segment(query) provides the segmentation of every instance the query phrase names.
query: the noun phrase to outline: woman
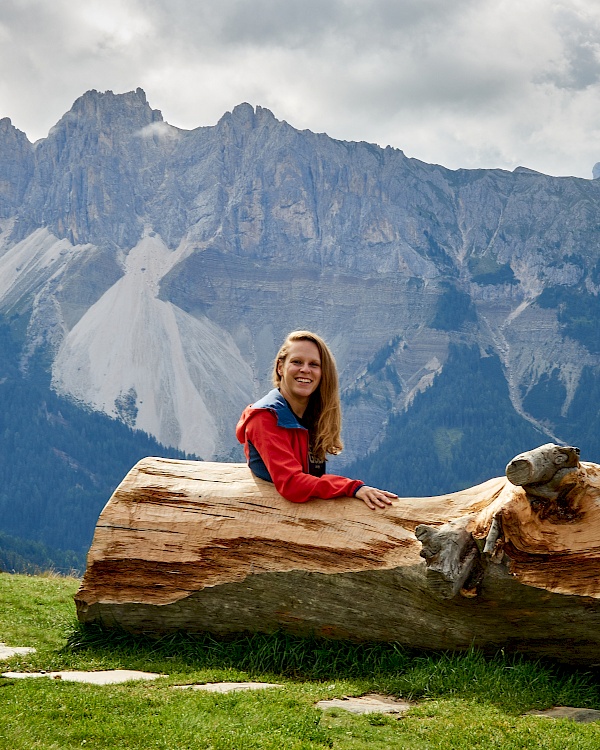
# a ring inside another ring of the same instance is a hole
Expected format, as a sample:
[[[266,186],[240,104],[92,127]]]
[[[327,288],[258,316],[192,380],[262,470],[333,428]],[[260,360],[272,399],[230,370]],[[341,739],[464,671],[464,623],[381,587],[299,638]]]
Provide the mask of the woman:
[[[341,437],[341,412],[337,372],[334,358],[324,341],[317,335],[308,331],[296,331],[290,333],[278,353],[274,363],[273,376],[274,389],[260,400],[244,410],[236,429],[237,438],[243,444],[250,469],[257,477],[273,483],[280,495],[293,502],[305,502],[311,498],[331,498],[352,495],[364,502],[370,509],[381,508],[391,504],[396,495],[341,476],[325,474],[326,453],[337,455],[343,448]]]

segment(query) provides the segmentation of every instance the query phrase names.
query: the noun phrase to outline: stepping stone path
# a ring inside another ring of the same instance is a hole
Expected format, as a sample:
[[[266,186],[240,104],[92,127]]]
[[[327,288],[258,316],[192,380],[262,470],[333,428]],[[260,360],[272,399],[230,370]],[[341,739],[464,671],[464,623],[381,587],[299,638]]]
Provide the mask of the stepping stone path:
[[[384,714],[402,714],[407,712],[411,707],[410,703],[398,700],[387,696],[376,694],[368,694],[360,697],[347,697],[340,699],[323,700],[316,703],[317,708],[324,710],[335,708],[339,708],[355,714],[386,713]]]
[[[560,706],[545,710],[535,710],[529,711],[526,715],[536,716],[553,719],[558,719],[567,718],[579,723],[592,723],[600,720],[600,710]]]
[[[94,672],[70,671],[25,673],[9,672],[0,674],[2,678],[22,679],[47,677],[57,680],[101,685],[116,684],[136,680],[153,680],[166,675],[130,670],[107,670]],[[319,701],[315,706],[323,710],[338,708],[356,714],[382,713],[387,714],[405,714],[411,707],[410,703],[379,694],[370,694],[362,696]],[[567,718],[579,723],[589,723],[600,721],[600,710],[560,706],[549,709],[528,711],[525,715],[553,719]],[[219,693],[226,693],[245,690],[258,690],[270,688],[283,688],[281,684],[242,682],[223,682],[221,683],[189,684],[172,686],[179,689],[188,689]],[[37,649],[30,647],[11,647],[0,641],[0,661],[9,659],[14,656],[35,653]]]
[[[4,643],[0,641],[0,660],[5,660],[10,658],[16,655],[19,655],[31,653],[35,653],[36,649],[29,647],[9,647]]]
[[[269,688],[281,688],[285,686],[278,684],[242,682],[241,683],[229,682],[224,682],[222,683],[188,684],[184,685],[176,685],[175,688],[180,689],[187,689],[200,690],[209,692],[224,693],[243,690],[257,690]]]
[[[153,673],[149,673],[131,670],[108,670],[104,671],[93,672],[73,671],[47,672],[28,673],[8,672],[1,675],[2,678],[25,679],[32,678],[49,677],[56,680],[103,685],[121,683],[133,680],[153,680],[164,675]]]

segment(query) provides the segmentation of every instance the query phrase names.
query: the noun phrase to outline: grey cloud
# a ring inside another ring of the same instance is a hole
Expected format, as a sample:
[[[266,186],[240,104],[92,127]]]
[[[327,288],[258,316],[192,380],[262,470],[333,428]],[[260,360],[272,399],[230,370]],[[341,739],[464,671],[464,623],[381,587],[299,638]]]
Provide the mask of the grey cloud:
[[[568,72],[563,81],[563,86],[567,88],[581,90],[597,83],[600,79],[600,61],[598,53],[598,44],[591,44],[572,45],[567,52],[567,58],[569,65]]]
[[[278,0],[221,0],[217,2],[195,2],[191,0],[152,0],[147,6],[162,30],[211,45],[216,44],[262,46],[302,46],[313,48],[333,38],[342,38],[357,45],[377,40],[387,45],[424,25],[442,25],[476,3],[476,0],[456,0],[450,3],[445,0],[371,0],[367,2],[360,0],[308,0],[289,2]]]
[[[280,49],[296,55],[295,64],[284,69],[290,86],[302,86],[299,80],[315,75],[314,96],[323,101],[331,96],[342,108],[351,110],[358,104],[374,108],[374,114],[384,114],[395,109],[431,103],[460,107],[475,102],[483,103],[504,98],[514,84],[514,76],[501,59],[485,66],[466,57],[461,50],[464,32],[459,26],[464,14],[479,7],[477,0],[460,0],[450,3],[445,0],[372,0],[368,2],[353,0],[309,0],[287,3],[276,0],[221,0],[216,13],[213,3],[191,3],[187,0],[164,1],[154,0],[150,6],[156,26],[166,38],[183,35],[194,60],[210,60],[215,52],[222,67],[229,65],[228,55],[251,54],[253,49],[265,58],[270,49]],[[265,69],[264,92],[271,84],[271,71]],[[481,59],[485,57],[486,41],[484,37],[481,42]],[[317,75],[311,68],[315,63],[320,68]]]
[[[562,7],[555,15],[555,27],[561,39],[562,47],[562,54],[555,63],[554,69],[546,71],[537,79],[544,83],[550,83],[562,89],[575,90],[584,90],[600,81],[600,16],[596,13],[583,14],[573,9]]]

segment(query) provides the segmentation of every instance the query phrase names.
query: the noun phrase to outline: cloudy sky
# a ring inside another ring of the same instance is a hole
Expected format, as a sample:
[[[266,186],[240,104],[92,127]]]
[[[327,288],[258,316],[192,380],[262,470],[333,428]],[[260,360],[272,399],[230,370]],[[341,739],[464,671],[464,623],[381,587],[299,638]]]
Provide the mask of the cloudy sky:
[[[400,148],[409,156],[454,168],[514,168],[520,164],[547,174],[591,177],[592,166],[600,160],[600,1],[590,0],[0,0],[0,117],[7,117],[32,140],[41,139],[81,94],[90,89],[120,93],[142,86],[150,102],[171,124],[187,129],[215,123],[225,111],[244,101],[271,109],[278,119],[341,139],[366,141]]]

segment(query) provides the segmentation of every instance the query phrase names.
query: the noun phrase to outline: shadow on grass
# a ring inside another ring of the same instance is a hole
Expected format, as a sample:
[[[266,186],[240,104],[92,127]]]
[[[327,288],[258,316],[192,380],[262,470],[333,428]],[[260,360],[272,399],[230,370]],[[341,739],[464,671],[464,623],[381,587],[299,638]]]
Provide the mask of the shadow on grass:
[[[461,653],[427,653],[410,650],[397,643],[356,643],[315,638],[300,638],[281,632],[273,634],[248,634],[219,638],[209,634],[196,635],[177,633],[158,638],[131,634],[119,629],[108,629],[96,624],[77,624],[68,641],[67,648],[75,651],[108,652],[152,659],[177,658],[193,669],[214,668],[239,670],[253,677],[276,675],[297,680],[362,680],[369,688],[410,699],[457,697],[461,699],[490,702],[511,711],[560,705],[600,708],[600,687],[597,670],[583,670],[540,660],[530,660],[525,655],[498,653],[490,657],[474,649]]]
[[[157,637],[134,635],[120,629],[108,629],[96,624],[78,624],[68,639],[67,648],[74,650],[120,650],[132,655],[146,654],[155,658],[179,658],[194,668],[231,668],[254,674],[261,673],[279,674],[286,677],[319,680],[345,676],[354,678],[369,677],[376,673],[398,673],[406,668],[411,659],[410,652],[398,644],[367,643],[363,644],[314,638],[302,638],[283,633],[267,634],[243,634],[222,638],[207,634],[192,635],[181,632]]]

